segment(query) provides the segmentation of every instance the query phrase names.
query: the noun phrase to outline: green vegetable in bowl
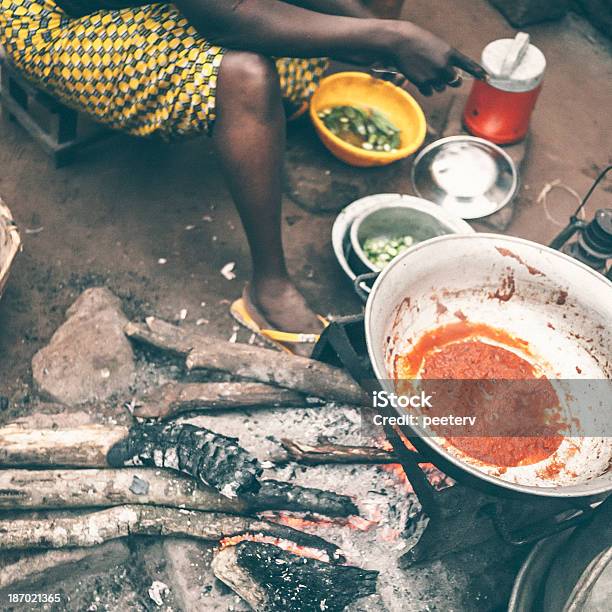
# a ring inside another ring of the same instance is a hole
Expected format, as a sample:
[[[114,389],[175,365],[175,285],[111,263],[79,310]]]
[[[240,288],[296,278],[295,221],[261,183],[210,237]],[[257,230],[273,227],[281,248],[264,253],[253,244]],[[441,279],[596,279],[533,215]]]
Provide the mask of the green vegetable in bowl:
[[[401,253],[405,251],[414,244],[414,237],[407,235],[396,237],[375,237],[366,239],[362,247],[369,261],[379,268],[384,268],[393,259]]]
[[[354,106],[337,106],[324,109],[317,114],[328,129],[335,135],[352,145],[370,151],[390,152],[398,150],[401,144],[401,131],[382,113],[374,109],[362,108]]]

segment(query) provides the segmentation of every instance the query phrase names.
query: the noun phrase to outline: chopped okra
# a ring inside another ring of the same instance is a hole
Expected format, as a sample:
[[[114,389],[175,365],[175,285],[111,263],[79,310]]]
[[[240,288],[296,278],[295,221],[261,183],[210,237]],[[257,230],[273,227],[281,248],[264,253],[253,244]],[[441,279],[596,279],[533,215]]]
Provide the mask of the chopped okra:
[[[413,245],[414,241],[413,237],[408,235],[394,237],[378,237],[366,239],[362,248],[368,259],[378,268],[382,268],[390,262],[390,261]]]
[[[374,151],[391,152],[399,149],[401,142],[401,131],[382,113],[374,109],[351,106],[336,106],[319,111],[318,115],[330,132],[352,145],[368,151]]]

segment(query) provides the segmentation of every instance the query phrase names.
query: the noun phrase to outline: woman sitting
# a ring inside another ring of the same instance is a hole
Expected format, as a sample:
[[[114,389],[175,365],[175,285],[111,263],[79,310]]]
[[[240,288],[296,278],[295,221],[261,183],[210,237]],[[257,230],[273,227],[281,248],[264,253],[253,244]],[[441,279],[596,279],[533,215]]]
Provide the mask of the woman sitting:
[[[283,254],[281,234],[281,176],[285,144],[285,114],[300,109],[312,95],[327,66],[327,56],[367,66],[377,63],[394,67],[426,95],[458,83],[455,66],[480,76],[480,68],[439,38],[409,22],[377,19],[357,0],[177,0],[172,4],[147,4],[140,0],[0,0],[0,41],[12,62],[27,76],[64,102],[109,126],[141,137],[156,134],[169,138],[204,133],[212,136],[232,195],[240,214],[252,253],[252,280],[231,310],[252,329],[301,332],[303,336],[280,336],[284,340],[315,340],[323,325],[290,279]],[[308,352],[299,342],[284,342],[292,351]]]

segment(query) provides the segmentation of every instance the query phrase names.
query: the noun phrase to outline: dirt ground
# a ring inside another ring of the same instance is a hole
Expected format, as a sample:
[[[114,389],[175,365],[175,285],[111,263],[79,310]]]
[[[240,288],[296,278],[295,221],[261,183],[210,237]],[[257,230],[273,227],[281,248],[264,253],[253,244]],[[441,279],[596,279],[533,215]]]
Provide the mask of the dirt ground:
[[[46,343],[63,318],[67,306],[88,286],[104,284],[121,297],[128,317],[152,313],[173,321],[182,309],[187,309],[187,322],[204,319],[210,332],[228,338],[233,332],[233,322],[228,313],[228,301],[238,296],[250,273],[246,242],[211,148],[205,139],[170,145],[118,136],[83,153],[72,165],[58,170],[20,128],[4,119],[0,124],[0,195],[12,209],[21,230],[24,243],[0,306],[0,395],[9,396],[12,405],[0,418],[5,421],[17,412],[26,411],[31,392],[30,360],[35,351]],[[559,179],[582,195],[586,192],[598,168],[610,162],[610,80],[612,68],[610,44],[587,24],[572,16],[563,21],[530,28],[533,40],[544,52],[549,62],[544,88],[533,122],[531,151],[522,178],[522,190],[509,233],[544,242],[550,240],[560,228],[548,219],[535,198],[546,183]],[[358,312],[360,305],[334,259],[329,238],[334,213],[311,214],[286,197],[284,212],[285,243],[291,270],[310,301],[321,313],[344,314]],[[410,159],[383,172],[342,168],[317,142],[307,121],[291,127],[289,138],[288,192],[303,202],[321,178],[327,177],[328,193],[317,191],[319,200],[328,198],[334,208],[350,202],[353,185],[359,185],[358,195],[380,191],[412,192],[409,177]],[[513,29],[483,0],[432,1],[412,0],[404,15],[435,31],[475,58],[491,39],[513,35]],[[549,199],[555,218],[565,220],[574,205],[573,197],[556,190]],[[433,99],[419,99],[432,121],[442,115],[450,100],[446,94]],[[594,196],[588,212],[607,203],[609,184]],[[236,261],[237,279],[228,281],[220,273],[222,266]],[[297,197],[291,180],[301,176],[301,197]]]

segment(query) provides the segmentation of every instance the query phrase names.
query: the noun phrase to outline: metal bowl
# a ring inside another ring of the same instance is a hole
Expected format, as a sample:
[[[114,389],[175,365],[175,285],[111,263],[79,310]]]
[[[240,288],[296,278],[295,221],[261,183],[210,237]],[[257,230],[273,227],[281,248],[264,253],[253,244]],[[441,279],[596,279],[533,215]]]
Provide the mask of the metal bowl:
[[[335,256],[340,266],[350,281],[354,282],[357,276],[368,272],[369,270],[353,250],[350,237],[350,229],[356,219],[367,212],[372,212],[386,205],[397,205],[408,204],[413,205],[425,202],[432,209],[438,214],[443,212],[441,208],[432,203],[410,195],[389,193],[371,195],[358,199],[347,206],[339,213],[334,222],[332,230],[332,244]],[[362,282],[362,288],[366,293],[370,292],[370,287]],[[469,231],[474,232],[470,227]]]
[[[474,219],[488,216],[499,210],[512,201],[518,190],[518,174],[514,163],[508,154],[496,145],[484,139],[465,135],[444,138],[434,142],[422,150],[415,160],[412,171],[412,180],[414,188],[418,195],[437,204],[453,214],[466,219]]]
[[[414,197],[410,202],[398,202],[382,204],[373,210],[367,210],[354,220],[350,229],[351,246],[363,264],[373,271],[378,271],[382,268],[374,264],[363,250],[363,245],[368,238],[390,238],[407,235],[411,236],[416,244],[435,237],[449,234],[462,233],[473,233],[473,229],[463,220],[449,213],[432,203]]]

